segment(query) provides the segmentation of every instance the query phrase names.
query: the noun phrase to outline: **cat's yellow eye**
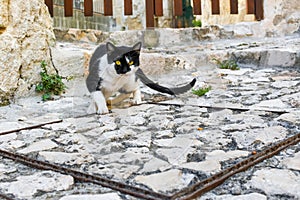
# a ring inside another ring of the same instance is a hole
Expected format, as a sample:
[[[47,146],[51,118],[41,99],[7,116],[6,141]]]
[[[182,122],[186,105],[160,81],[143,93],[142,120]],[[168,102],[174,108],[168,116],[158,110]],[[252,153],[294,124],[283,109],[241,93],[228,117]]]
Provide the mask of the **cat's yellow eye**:
[[[120,65],[122,63],[118,60],[116,61],[115,62],[116,65]]]
[[[132,65],[133,65],[133,63],[135,62],[131,61],[127,64]]]

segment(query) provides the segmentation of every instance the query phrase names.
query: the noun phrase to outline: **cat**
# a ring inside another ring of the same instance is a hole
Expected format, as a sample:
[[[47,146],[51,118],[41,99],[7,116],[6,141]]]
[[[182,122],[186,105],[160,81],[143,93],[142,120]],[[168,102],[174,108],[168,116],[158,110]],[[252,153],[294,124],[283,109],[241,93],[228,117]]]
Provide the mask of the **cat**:
[[[86,83],[88,90],[91,93],[92,101],[88,109],[88,113],[104,114],[109,112],[107,105],[107,99],[117,92],[121,94],[111,101],[117,102],[127,98],[133,93],[133,100],[135,104],[139,104],[142,102],[141,97],[141,93],[139,87],[139,83],[140,81],[147,86],[154,90],[172,95],[183,93],[189,90],[195,85],[196,80],[195,78],[188,84],[181,87],[169,88],[156,84],[147,77],[139,67],[140,63],[139,57],[142,46],[141,41],[132,46],[116,46],[110,42],[108,42],[97,47],[92,56],[89,63],[89,75],[87,76]]]

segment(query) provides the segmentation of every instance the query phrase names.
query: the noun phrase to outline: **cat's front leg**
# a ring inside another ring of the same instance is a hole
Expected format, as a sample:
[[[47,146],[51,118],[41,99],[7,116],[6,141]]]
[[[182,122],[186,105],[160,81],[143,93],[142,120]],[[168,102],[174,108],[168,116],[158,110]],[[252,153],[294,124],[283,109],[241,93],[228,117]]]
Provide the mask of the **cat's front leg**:
[[[141,92],[139,88],[138,88],[134,91],[133,92],[133,102],[136,104],[141,104],[142,103],[141,96]]]
[[[94,91],[96,92],[92,92],[91,95],[94,102],[91,103],[94,103],[96,112],[98,114],[104,114],[109,112],[107,107],[105,98],[102,92],[100,91]]]

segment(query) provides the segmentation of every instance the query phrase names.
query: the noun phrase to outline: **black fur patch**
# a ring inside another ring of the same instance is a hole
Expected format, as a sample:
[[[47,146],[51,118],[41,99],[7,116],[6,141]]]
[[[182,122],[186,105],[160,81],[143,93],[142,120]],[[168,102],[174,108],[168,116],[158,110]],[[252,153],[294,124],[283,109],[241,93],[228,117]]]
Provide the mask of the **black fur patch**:
[[[97,83],[96,90],[97,91],[101,91],[101,84],[103,80],[104,79],[100,77]]]

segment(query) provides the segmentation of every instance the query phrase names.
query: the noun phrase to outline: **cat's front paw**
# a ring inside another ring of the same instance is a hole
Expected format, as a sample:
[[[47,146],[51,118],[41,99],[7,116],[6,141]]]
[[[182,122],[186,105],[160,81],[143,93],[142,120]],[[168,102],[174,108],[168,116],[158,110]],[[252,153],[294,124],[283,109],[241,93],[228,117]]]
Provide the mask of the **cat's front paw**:
[[[139,98],[135,99],[133,99],[133,104],[137,105],[142,103],[142,100]]]
[[[139,89],[133,92],[133,103],[136,104],[141,104],[142,102],[141,93]]]
[[[109,113],[109,111],[107,107],[107,106],[99,108],[98,108],[96,113],[99,114],[105,114]]]

